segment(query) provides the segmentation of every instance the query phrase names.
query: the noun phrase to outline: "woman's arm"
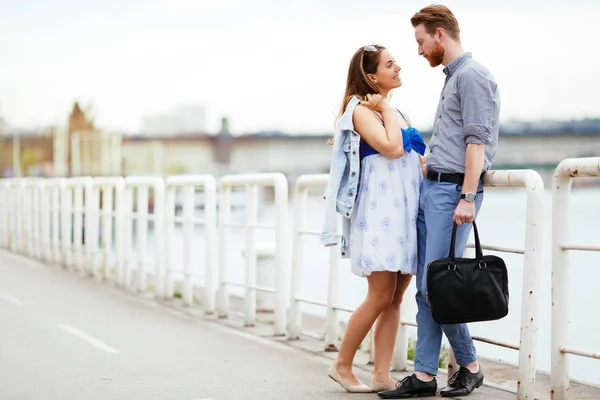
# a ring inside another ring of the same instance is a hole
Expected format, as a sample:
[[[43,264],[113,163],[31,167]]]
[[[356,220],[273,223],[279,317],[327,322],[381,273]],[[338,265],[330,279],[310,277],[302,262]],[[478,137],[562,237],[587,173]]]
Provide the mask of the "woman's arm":
[[[425,155],[423,156],[419,155],[420,163],[423,175],[424,176],[425,176],[427,172],[426,163],[427,156]]]
[[[374,149],[387,158],[398,158],[404,155],[403,138],[398,114],[381,95],[367,95],[367,101],[363,102],[365,105],[358,105],[355,109],[353,115],[353,121],[356,132]],[[369,108],[381,112],[385,126],[382,126],[381,122]]]

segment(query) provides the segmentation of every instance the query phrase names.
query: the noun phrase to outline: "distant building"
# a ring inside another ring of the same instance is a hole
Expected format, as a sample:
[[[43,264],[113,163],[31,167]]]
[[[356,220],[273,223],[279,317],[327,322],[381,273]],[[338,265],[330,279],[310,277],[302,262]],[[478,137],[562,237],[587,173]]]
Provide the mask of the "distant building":
[[[200,105],[183,105],[175,108],[174,112],[157,115],[152,115],[144,117],[142,124],[142,132],[148,136],[174,136],[190,134],[195,134],[206,131],[206,110],[204,106]]]

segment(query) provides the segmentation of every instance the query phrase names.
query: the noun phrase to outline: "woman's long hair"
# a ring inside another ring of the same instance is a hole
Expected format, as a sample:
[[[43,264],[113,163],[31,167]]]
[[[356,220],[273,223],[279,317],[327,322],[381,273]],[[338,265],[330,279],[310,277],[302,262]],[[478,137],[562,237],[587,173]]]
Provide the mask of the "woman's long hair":
[[[336,121],[343,115],[349,102],[354,95],[361,99],[365,98],[367,94],[376,94],[380,93],[378,87],[368,78],[367,74],[375,74],[379,65],[380,53],[386,48],[378,44],[361,47],[355,52],[350,62],[347,78],[344,96],[342,102]],[[333,146],[333,137],[328,143]]]

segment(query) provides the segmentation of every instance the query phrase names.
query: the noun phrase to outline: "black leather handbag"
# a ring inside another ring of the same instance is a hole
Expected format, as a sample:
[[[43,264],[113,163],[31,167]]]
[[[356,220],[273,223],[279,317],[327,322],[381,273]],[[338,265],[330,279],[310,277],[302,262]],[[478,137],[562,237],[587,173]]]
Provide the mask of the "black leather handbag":
[[[476,258],[472,259],[455,257],[455,247],[457,224],[453,226],[449,257],[434,260],[428,265],[427,282],[427,293],[434,320],[441,324],[453,324],[495,320],[500,319],[507,315],[509,298],[508,285],[508,275],[506,266],[502,258],[492,255],[483,255],[476,225],[473,221],[476,250]]]

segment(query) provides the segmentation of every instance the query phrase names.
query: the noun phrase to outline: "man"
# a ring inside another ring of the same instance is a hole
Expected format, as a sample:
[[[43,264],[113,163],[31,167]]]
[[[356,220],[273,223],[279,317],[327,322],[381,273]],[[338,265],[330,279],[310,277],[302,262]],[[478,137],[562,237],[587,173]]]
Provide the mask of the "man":
[[[456,253],[462,255],[474,220],[483,200],[482,174],[489,169],[497,147],[499,122],[500,98],[496,83],[489,71],[473,59],[470,53],[465,53],[462,48],[458,23],[454,15],[446,6],[432,5],[419,10],[411,19],[420,55],[427,59],[432,68],[443,64],[446,78],[435,117],[433,132],[430,142],[430,152],[426,160],[426,177],[421,184],[419,213],[417,225],[418,237],[417,303],[418,307],[417,320],[418,328],[415,367],[415,373],[401,381],[396,389],[379,393],[381,398],[408,398],[416,396],[435,396],[437,389],[436,377],[443,331],[447,336],[460,368],[440,394],[444,397],[466,396],[483,383],[483,373],[477,361],[476,350],[466,324],[441,325],[434,321],[426,296],[427,266],[432,260],[448,256],[453,223],[459,224],[456,243]]]

